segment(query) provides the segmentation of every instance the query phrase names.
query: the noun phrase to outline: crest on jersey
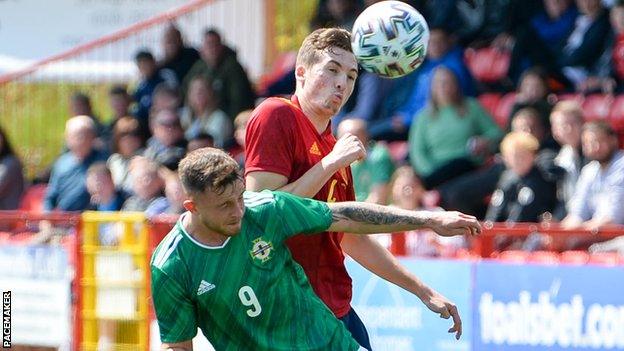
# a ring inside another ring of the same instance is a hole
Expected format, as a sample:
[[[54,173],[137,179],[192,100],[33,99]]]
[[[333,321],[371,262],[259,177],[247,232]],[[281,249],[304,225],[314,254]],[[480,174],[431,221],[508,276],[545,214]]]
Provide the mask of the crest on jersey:
[[[250,254],[253,260],[262,263],[264,263],[272,258],[272,255],[274,247],[270,241],[266,241],[261,237],[260,237],[252,241],[252,247],[250,251]]]

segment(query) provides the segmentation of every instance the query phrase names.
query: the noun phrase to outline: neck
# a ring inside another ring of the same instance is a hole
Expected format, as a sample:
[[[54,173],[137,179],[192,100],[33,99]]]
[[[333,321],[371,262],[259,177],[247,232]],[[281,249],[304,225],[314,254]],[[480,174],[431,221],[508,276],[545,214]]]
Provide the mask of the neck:
[[[215,109],[213,106],[209,105],[205,105],[205,106],[198,107],[194,112],[195,112],[196,117],[204,117],[204,116],[212,114],[212,111],[213,113]]]
[[[189,235],[202,244],[208,246],[221,246],[227,240],[228,236],[223,235],[207,228],[197,217],[191,213],[187,215],[183,216],[182,225]]]
[[[308,102],[308,100],[302,97],[303,93],[302,95],[296,94],[299,98],[299,102],[301,109],[306,117],[310,120],[319,134],[325,131],[332,116],[328,116]]]
[[[608,168],[614,157],[616,153],[616,151],[613,151],[609,156],[603,160],[600,160],[599,162],[601,169],[605,170],[606,169]]]

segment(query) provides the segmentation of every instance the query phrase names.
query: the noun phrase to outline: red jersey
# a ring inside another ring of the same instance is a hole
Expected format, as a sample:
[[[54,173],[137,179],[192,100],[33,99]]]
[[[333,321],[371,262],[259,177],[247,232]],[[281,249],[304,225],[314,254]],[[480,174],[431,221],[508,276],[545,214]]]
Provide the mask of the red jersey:
[[[255,171],[263,171],[281,174],[288,178],[288,183],[294,182],[332,151],[337,139],[332,135],[330,124],[321,135],[300,108],[297,97],[293,95],[292,100],[277,98],[268,98],[254,110],[246,130],[245,175]],[[352,290],[351,280],[344,265],[344,256],[340,244],[344,233],[330,232],[311,235],[298,235],[287,240],[287,244],[295,261],[302,266],[315,292],[332,311],[339,318],[349,313]],[[313,198],[326,202],[355,201],[351,169],[347,167],[334,174]]]

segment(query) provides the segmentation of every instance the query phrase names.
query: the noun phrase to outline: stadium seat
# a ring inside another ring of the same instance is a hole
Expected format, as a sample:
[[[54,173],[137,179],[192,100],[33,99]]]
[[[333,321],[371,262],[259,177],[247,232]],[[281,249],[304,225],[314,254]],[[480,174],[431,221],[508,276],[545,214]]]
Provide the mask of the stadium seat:
[[[573,251],[565,251],[560,254],[560,262],[562,263],[576,265],[582,265],[586,264],[589,260],[589,254],[585,251],[571,250]]]
[[[535,263],[546,264],[558,264],[560,260],[559,258],[559,254],[557,252],[551,251],[535,251],[530,254],[529,258],[529,262]]]
[[[602,252],[598,253],[592,253],[589,257],[589,263],[592,264],[609,266],[613,266],[617,265],[621,263],[620,259],[620,255],[616,252]]]
[[[516,93],[508,93],[503,96],[500,100],[497,106],[496,111],[494,115],[495,120],[500,127],[506,130],[507,126],[509,117],[515,102]]]
[[[527,262],[531,253],[526,251],[514,250],[510,250],[506,251],[502,251],[495,257],[502,261],[517,263],[522,263]]]
[[[11,235],[11,233],[7,232],[0,232],[0,244],[5,244],[9,242]]]
[[[29,187],[25,192],[21,200],[19,209],[23,211],[34,212],[43,212],[43,200],[45,196],[47,188],[47,184],[38,184]]]
[[[507,51],[503,51],[490,47],[479,49],[470,49],[466,50],[464,57],[466,64],[470,71],[477,81],[488,83],[493,83],[502,80],[507,74],[510,62],[510,53]]]
[[[31,241],[34,235],[34,233],[30,232],[20,232],[22,233],[17,233],[11,236],[10,238],[10,242],[14,244],[26,244]]]
[[[478,99],[483,108],[492,116],[494,116],[496,112],[496,109],[499,103],[501,98],[501,94],[495,93],[486,93],[478,96]]]
[[[611,95],[601,94],[595,94],[585,97],[585,98],[582,104],[582,107],[586,120],[606,120],[609,118],[611,111],[611,107],[613,102],[613,98]]]
[[[465,260],[478,260],[482,257],[466,249],[462,248],[459,248],[455,253],[455,257],[456,259]]]

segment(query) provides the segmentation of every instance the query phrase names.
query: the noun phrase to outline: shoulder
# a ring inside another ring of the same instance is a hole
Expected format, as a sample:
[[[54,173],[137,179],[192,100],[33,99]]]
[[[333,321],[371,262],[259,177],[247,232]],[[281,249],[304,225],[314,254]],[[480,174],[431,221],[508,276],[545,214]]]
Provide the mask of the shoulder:
[[[244,205],[248,209],[252,208],[259,209],[268,206],[274,205],[276,201],[275,193],[267,190],[261,192],[245,191],[243,195]]]
[[[380,142],[376,142],[372,147],[370,154],[371,159],[374,160],[380,160],[384,159],[392,157],[391,156],[389,150],[385,143]]]
[[[10,154],[2,158],[1,163],[7,167],[8,168],[17,168],[21,167],[21,162],[17,156]]]
[[[264,100],[254,111],[254,115],[262,113],[270,113],[287,114],[291,115],[294,114],[294,107],[291,101],[285,98],[270,97]]]
[[[588,180],[593,180],[594,176],[596,175],[600,168],[598,161],[592,161],[587,164],[581,169],[581,176],[584,177],[588,177],[587,181]]]
[[[75,159],[71,153],[70,152],[66,152],[64,153],[58,157],[53,166],[53,170],[57,171],[64,171],[72,168],[76,164]]]
[[[156,270],[171,276],[171,273],[174,273],[184,268],[179,252],[184,235],[178,230],[176,225],[166,237],[160,243],[155,250],[152,256],[151,265],[152,270]]]
[[[295,115],[294,108],[289,100],[281,98],[268,98],[261,103],[254,111],[250,120],[250,124],[261,124],[270,122],[273,128],[276,124],[287,125],[291,125],[293,121],[294,113]]]

